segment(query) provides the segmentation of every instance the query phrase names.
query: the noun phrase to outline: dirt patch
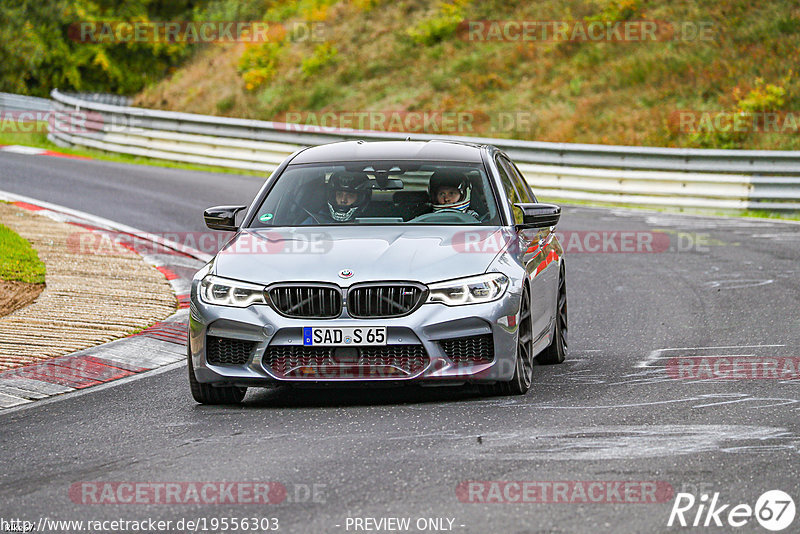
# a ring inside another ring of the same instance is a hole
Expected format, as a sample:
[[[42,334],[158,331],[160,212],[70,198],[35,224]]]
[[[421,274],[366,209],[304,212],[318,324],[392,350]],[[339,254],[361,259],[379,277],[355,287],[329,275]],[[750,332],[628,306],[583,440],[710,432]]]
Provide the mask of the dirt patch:
[[[0,317],[7,315],[18,309],[28,305],[36,299],[45,287],[45,284],[36,284],[14,281],[8,281],[0,280]]]

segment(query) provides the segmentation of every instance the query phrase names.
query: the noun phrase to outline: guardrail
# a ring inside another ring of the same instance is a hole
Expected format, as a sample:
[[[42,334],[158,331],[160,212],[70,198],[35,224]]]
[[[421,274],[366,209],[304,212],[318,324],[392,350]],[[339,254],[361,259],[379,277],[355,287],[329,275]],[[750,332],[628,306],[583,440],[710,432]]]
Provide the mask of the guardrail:
[[[132,98],[127,96],[105,93],[62,93],[65,95],[75,97],[81,100],[118,106],[129,106],[132,102]]]
[[[497,145],[516,161],[540,197],[615,203],[725,209],[800,210],[800,151],[705,150],[553,143],[472,137],[411,134],[414,140],[442,139]],[[267,172],[275,169],[285,157],[301,147],[343,140],[405,140],[410,134],[342,129],[310,128],[302,125],[201,115],[122,106],[88,100],[54,90],[51,94],[57,114],[51,124],[50,140],[58,144],[84,146],[109,151],[169,160]]]
[[[15,111],[32,111],[49,112],[52,107],[52,101],[47,99],[36,97],[0,92],[0,110]]]

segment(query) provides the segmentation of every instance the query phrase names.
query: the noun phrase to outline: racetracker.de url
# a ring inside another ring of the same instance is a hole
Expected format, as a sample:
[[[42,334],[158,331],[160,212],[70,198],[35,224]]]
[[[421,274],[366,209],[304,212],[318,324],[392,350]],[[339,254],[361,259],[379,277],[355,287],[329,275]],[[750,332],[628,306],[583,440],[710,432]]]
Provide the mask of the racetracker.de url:
[[[18,518],[0,518],[0,532],[24,533],[33,532],[179,532],[187,533],[214,532],[257,532],[276,531],[280,530],[279,518],[269,517],[199,517],[194,519],[162,520],[151,519],[135,520],[122,519],[104,520],[68,520],[41,518],[36,522]]]

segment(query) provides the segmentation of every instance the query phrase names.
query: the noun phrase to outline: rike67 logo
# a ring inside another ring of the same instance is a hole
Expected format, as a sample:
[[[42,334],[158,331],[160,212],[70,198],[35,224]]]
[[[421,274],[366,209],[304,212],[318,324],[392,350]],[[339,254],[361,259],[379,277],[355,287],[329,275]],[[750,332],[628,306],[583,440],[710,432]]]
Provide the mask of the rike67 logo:
[[[755,506],[744,503],[733,505],[728,503],[724,504],[720,502],[720,495],[717,491],[711,497],[704,492],[698,500],[692,493],[677,493],[667,524],[668,527],[676,526],[687,527],[716,527],[739,528],[747,525],[754,519],[765,529],[775,532],[787,529],[794,521],[796,510],[794,501],[790,495],[780,490],[771,490],[762,494],[756,501]]]

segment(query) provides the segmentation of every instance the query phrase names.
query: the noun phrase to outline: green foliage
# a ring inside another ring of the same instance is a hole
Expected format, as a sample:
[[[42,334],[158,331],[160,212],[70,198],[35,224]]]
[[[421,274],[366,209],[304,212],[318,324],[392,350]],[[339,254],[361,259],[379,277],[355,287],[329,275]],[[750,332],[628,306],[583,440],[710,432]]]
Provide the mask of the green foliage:
[[[259,20],[264,16],[264,12],[268,5],[278,2],[265,2],[265,0],[214,0],[210,2],[201,2],[194,6],[192,13],[192,19],[196,21],[204,20],[213,21],[248,21]]]
[[[306,108],[310,110],[317,110],[322,108],[331,102],[341,97],[342,93],[341,89],[335,84],[328,81],[316,83],[307,99]]]
[[[340,0],[290,0],[288,1],[281,1],[269,2],[273,4],[266,13],[265,20],[272,22],[283,22],[295,17],[299,17],[307,21],[323,21],[327,19],[327,8]]]
[[[96,91],[131,94],[161,79],[175,66],[188,56],[191,47],[186,43],[172,43],[154,40],[147,42],[106,38],[102,38],[97,26],[92,26],[90,31],[82,33],[80,23],[95,23],[103,21],[130,21],[179,20],[188,16],[191,3],[187,0],[165,3],[154,0],[138,0],[126,2],[123,8],[89,0],[56,0],[45,2],[24,1],[0,4],[0,58],[0,91],[47,96],[52,88],[79,91]]]
[[[734,91],[734,96],[737,100],[737,109],[727,114],[727,118],[739,117],[743,123],[760,122],[758,114],[764,112],[772,112],[782,110],[785,104],[786,89],[780,85],[770,84],[765,84],[763,78],[756,78],[755,87],[744,97],[738,97],[739,93],[738,89]],[[713,121],[701,122],[696,132],[691,133],[690,142],[697,147],[734,149],[743,147],[750,133],[746,128],[737,130],[729,120],[718,124]],[[792,70],[780,81],[784,86],[792,80]]]
[[[248,47],[239,60],[238,68],[244,82],[247,90],[252,91],[257,89],[272,79],[276,73],[284,47],[282,42],[264,42],[264,43]]]
[[[569,80],[569,92],[572,97],[580,96],[584,80],[581,76],[577,76]]]
[[[714,124],[713,119],[706,122],[700,121],[697,131],[690,133],[689,138],[690,145],[700,148],[708,148],[733,149],[740,148],[747,135],[745,132],[737,131],[732,127],[732,123],[726,123],[723,129]]]
[[[305,77],[309,77],[319,72],[329,65],[335,64],[338,60],[338,49],[329,42],[326,42],[316,47],[312,55],[302,61],[301,66],[301,70]]]
[[[54,88],[70,91],[133,94],[166,77],[203,45],[184,42],[169,42],[166,38],[137,40],[125,37],[130,34],[119,30],[119,23],[134,22],[146,23],[162,21],[205,22],[245,21],[262,19],[265,10],[275,10],[287,3],[278,0],[129,0],[123,3],[94,0],[53,0],[44,2],[19,0],[0,3],[0,91],[45,96]],[[303,0],[315,4],[325,0]],[[95,26],[80,26],[84,22]]]
[[[406,33],[415,43],[428,46],[438,43],[449,38],[454,35],[459,25],[464,18],[462,5],[466,3],[461,1],[454,3],[441,3],[438,8],[438,12],[434,15],[423,19],[414,26],[405,31]]]
[[[235,97],[231,95],[223,98],[217,101],[216,107],[219,112],[223,114],[229,111],[234,107],[235,103]]]
[[[786,34],[791,34],[795,33],[800,32],[800,17],[785,16],[780,18],[776,22],[776,26],[779,32]]]
[[[378,6],[381,0],[351,0],[352,4],[359,10],[364,12],[368,12]]]
[[[383,0],[131,0],[123,3],[100,0],[54,0],[35,5],[29,0],[0,1],[0,82],[5,90],[46,92],[54,85],[82,90],[131,92],[125,88],[146,86],[138,101],[143,105],[207,114],[225,114],[270,120],[285,112],[318,109],[482,110],[489,114],[510,110],[526,110],[541,118],[534,129],[483,131],[479,134],[501,137],[511,135],[543,141],[800,150],[800,137],[779,132],[735,136],[711,131],[690,133],[673,127],[671,116],[677,110],[707,110],[712,114],[758,113],[759,109],[800,110],[800,77],[782,82],[782,76],[800,62],[800,20],[796,0],[727,0],[723,2],[672,2],[668,0],[402,0],[394,3]],[[251,19],[287,24],[276,40],[283,45],[207,46],[188,69],[171,72],[198,47],[187,45],[170,55],[165,47],[103,44],[80,45],[68,39],[69,22],[77,20],[148,20],[202,20]],[[541,42],[507,41],[468,42],[457,38],[460,22],[466,20],[612,21],[631,20],[672,21],[674,36],[666,29],[657,42]],[[297,27],[323,21],[313,39]],[[696,38],[697,23],[709,22],[712,35]]]
[[[738,106],[741,111],[751,112],[774,111],[782,109],[785,103],[786,89],[780,86],[772,84],[764,85],[764,79],[758,78],[755,84],[755,88],[750,91],[747,96],[738,100]],[[792,72],[783,80],[784,84],[790,81]]]
[[[265,86],[274,78],[285,51],[285,46],[295,40],[296,36],[285,31],[272,41],[248,47],[239,60],[238,69],[248,91],[255,91]],[[326,21],[328,8],[339,0],[294,0],[286,2],[274,2],[265,14],[265,20],[270,23],[281,22],[300,16],[306,24]],[[327,43],[317,48],[312,56],[303,62],[301,68],[305,76],[309,76],[336,61],[337,49]],[[289,25],[287,30],[299,30]]]
[[[632,19],[640,15],[641,4],[641,0],[604,0],[601,4],[601,11],[597,14],[585,17],[584,20],[589,21],[623,21]]]

